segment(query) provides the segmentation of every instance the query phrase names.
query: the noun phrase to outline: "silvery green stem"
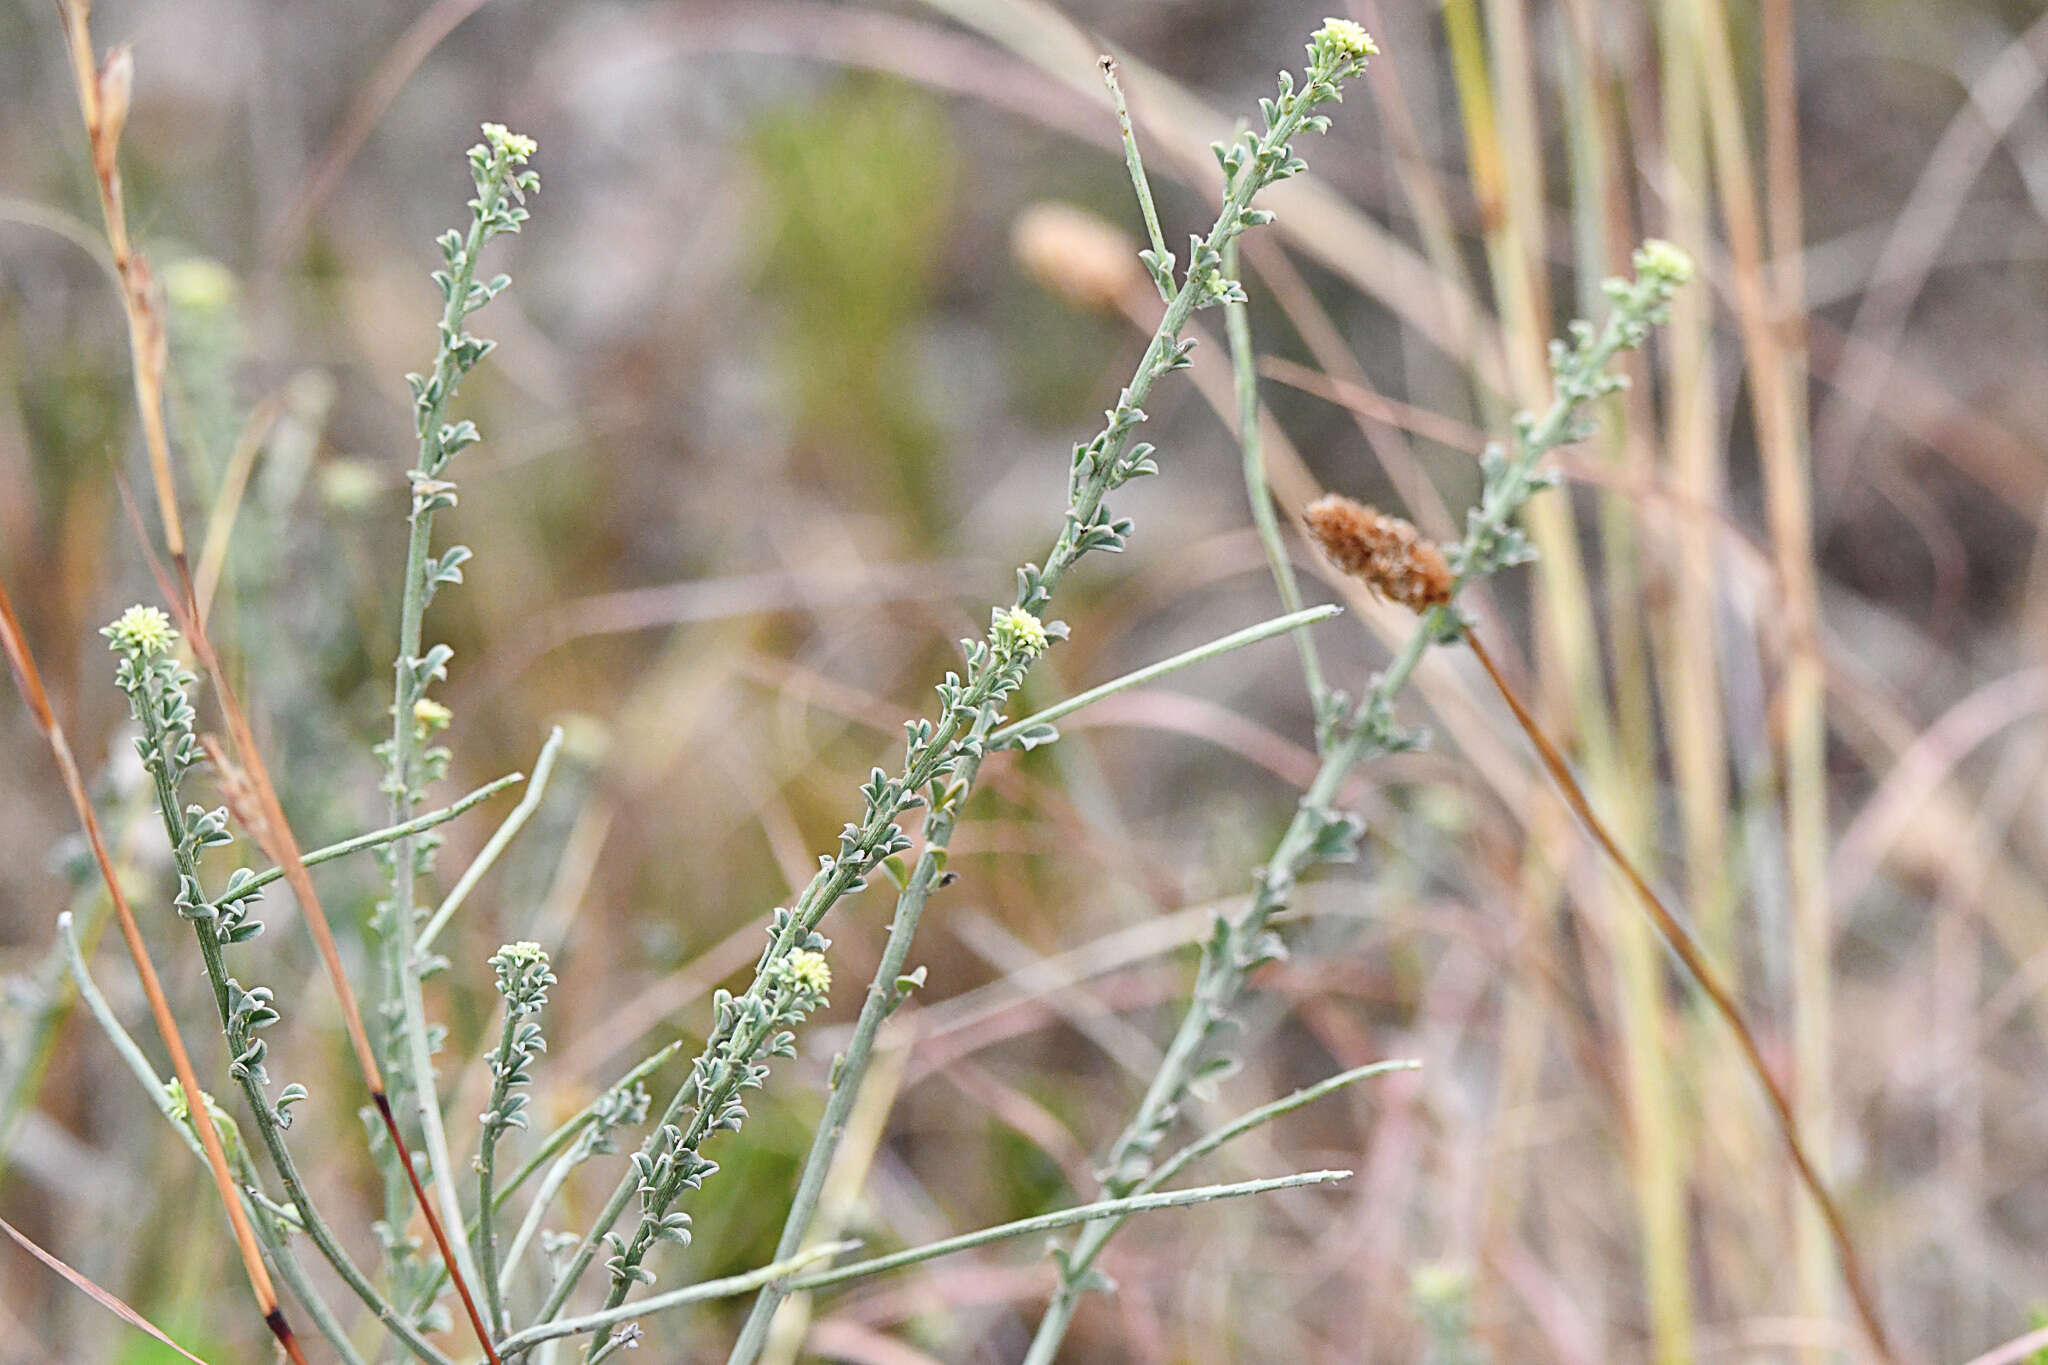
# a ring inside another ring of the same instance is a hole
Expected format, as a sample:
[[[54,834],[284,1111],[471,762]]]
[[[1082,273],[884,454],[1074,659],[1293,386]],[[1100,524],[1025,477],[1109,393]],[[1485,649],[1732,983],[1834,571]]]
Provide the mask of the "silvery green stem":
[[[958,807],[926,824],[925,848],[900,895],[885,946],[845,1052],[834,1063],[829,1095],[775,1254],[778,1260],[795,1254],[807,1235],[869,1065],[881,1026],[904,998],[909,950],[928,897],[943,870]],[[1341,613],[1336,606],[1322,606],[1276,618],[1221,638],[1083,692],[989,734],[987,747],[993,751],[1014,742],[1029,746],[1054,739],[1051,722],[1105,697],[1286,631],[1295,631]],[[774,1314],[786,1295],[782,1287],[771,1285],[762,1290],[729,1357],[730,1365],[748,1365],[765,1345]]]
[[[365,1365],[342,1326],[297,1259],[253,1171],[247,1168],[247,1152],[238,1137],[232,1150],[253,1230],[262,1244],[267,1261],[305,1309],[308,1316],[345,1365]],[[205,1153],[190,1125],[178,1117],[166,1083],[159,1078],[147,1056],[122,1025],[89,973],[75,930],[69,911],[59,914],[57,925],[59,945],[78,995],[153,1104],[197,1159],[205,1163]],[[225,1115],[215,1128],[224,1127]],[[294,1211],[294,1227],[300,1224]]]
[[[1346,1180],[1353,1174],[1347,1170],[1322,1170],[1292,1175],[1123,1197],[1014,1221],[828,1271],[802,1276],[790,1282],[791,1289],[810,1291],[998,1242],[1106,1218],[1123,1219],[1142,1213]]]
[[[1105,82],[1113,101],[1126,161],[1126,165],[1147,231],[1150,246],[1139,254],[1160,293],[1162,302],[1170,301],[1174,293],[1172,275],[1175,259],[1167,248],[1117,72],[1114,60],[1105,56],[1100,63]]]
[[[795,1256],[803,1246],[865,1077],[881,1027],[907,995],[910,983],[906,973],[910,949],[930,894],[943,874],[950,840],[962,803],[957,802],[930,818],[924,830],[925,846],[898,899],[882,955],[867,992],[846,1050],[834,1063],[827,1105],[820,1119],[775,1254],[777,1261]],[[775,1314],[787,1291],[771,1283],[758,1295],[729,1358],[730,1365],[745,1365],[755,1359],[766,1340]],[[959,774],[970,786],[979,771],[979,758],[966,763]]]
[[[509,1332],[496,1260],[494,1183],[498,1142],[510,1128],[524,1128],[531,1076],[527,1068],[546,1047],[540,1025],[530,1017],[539,1013],[555,980],[546,952],[530,941],[503,946],[490,960],[507,1009],[499,1040],[489,1063],[493,1081],[489,1106],[483,1115],[476,1166],[478,1177],[476,1247],[492,1335]]]
[[[431,952],[431,945],[484,875],[494,864],[538,808],[544,796],[564,738],[562,728],[555,726],[534,763],[533,776],[520,800],[469,865],[416,937],[415,952],[423,958]]]
[[[686,1304],[742,1294],[779,1282],[793,1292],[807,1292],[902,1268],[966,1250],[1105,1218],[1127,1218],[1135,1214],[1342,1181],[1353,1173],[1343,1170],[1322,1170],[1291,1175],[1106,1200],[998,1225],[807,1276],[796,1273],[805,1265],[848,1249],[857,1243],[829,1243],[746,1274],[698,1284],[652,1296],[633,1305],[565,1319],[520,1333],[502,1343],[506,1359],[549,1338],[597,1331],[650,1314]]]
[[[1018,720],[1004,725],[989,735],[988,746],[993,750],[1020,743],[1028,747],[1055,738],[1041,730],[1056,721],[1108,697],[1282,633],[1294,632],[1306,637],[1305,627],[1342,615],[1343,609],[1333,603],[1292,611],[1177,654],[1075,694]]]
[[[518,231],[526,212],[512,203],[539,184],[532,172],[519,170],[535,150],[531,142],[495,125],[484,125],[484,140],[468,152],[475,192],[467,235],[445,234],[440,243],[447,270],[435,276],[445,296],[436,359],[430,376],[412,376],[418,453],[410,474],[411,498],[400,619],[387,783],[394,825],[408,821],[435,766],[423,761],[418,747],[431,726],[422,710],[430,683],[444,676],[450,652],[444,645],[422,654],[423,612],[438,586],[459,581],[467,550],[458,547],[437,560],[431,553],[434,515],[455,502],[454,487],[442,477],[454,455],[478,438],[473,424],[445,422],[446,409],[463,377],[491,348],[464,330],[468,317],[507,286],[503,277],[478,285],[476,275],[480,251],[496,235]],[[415,880],[422,864],[411,833],[397,839],[390,856],[391,892],[383,913],[385,1010],[396,1008],[398,1028],[389,1050],[419,1123],[444,1227],[464,1225],[432,1070],[432,1048],[420,985],[421,962],[415,939]],[[451,1240],[457,1271],[469,1285],[479,1280],[465,1239]],[[402,1227],[404,1180],[388,1180],[387,1224]]]
[[[1220,916],[1204,951],[1192,998],[1156,1075],[1108,1156],[1105,1189],[1117,1195],[1139,1187],[1152,1171],[1152,1156],[1175,1120],[1189,1088],[1229,1059],[1210,1056],[1215,1033],[1236,1011],[1249,971],[1285,952],[1268,926],[1303,873],[1314,863],[1348,858],[1360,825],[1331,808],[1343,781],[1358,761],[1418,746],[1422,739],[1397,728],[1392,705],[1431,645],[1456,641],[1468,626],[1454,604],[1431,608],[1325,749],[1321,765],[1273,852],[1256,874],[1252,903],[1236,921]],[[1554,401],[1541,417],[1517,419],[1512,455],[1493,447],[1482,461],[1486,477],[1479,504],[1468,515],[1467,534],[1451,554],[1458,588],[1534,555],[1512,521],[1532,495],[1555,482],[1539,465],[1551,450],[1589,434],[1579,418],[1585,403],[1622,386],[1606,367],[1618,351],[1642,345],[1652,324],[1661,321],[1671,295],[1690,275],[1690,264],[1675,249],[1654,241],[1636,253],[1637,280],[1606,283],[1614,311],[1598,333],[1584,321],[1571,324],[1572,344],[1553,343]],[[1060,1281],[1024,1365],[1052,1365],[1082,1294],[1101,1284],[1092,1267],[1117,1225],[1105,1222],[1088,1225],[1060,1260]]]
[[[726,998],[699,1061],[593,1227],[536,1321],[551,1321],[605,1238],[614,1244],[607,1309],[622,1304],[635,1281],[650,1278],[642,1264],[655,1239],[688,1236],[668,1212],[680,1193],[717,1169],[698,1152],[714,1128],[736,1128],[744,1115],[736,1095],[766,1077],[759,1052],[785,1021],[776,1016],[767,995],[778,965],[813,939],[824,915],[886,858],[909,846],[894,820],[930,795],[935,817],[946,804],[964,801],[971,787],[956,775],[982,755],[986,708],[998,707],[1020,683],[1035,649],[1019,655],[999,647],[1000,610],[989,646],[970,643],[966,681],[950,676],[940,687],[943,709],[937,721],[913,722],[902,778],[891,781],[878,769],[866,789],[867,818],[843,830],[838,857],[827,857],[792,909],[778,915],[752,985],[737,1002]],[[1279,99],[1265,102],[1267,130],[1216,150],[1228,180],[1225,201],[1207,237],[1194,241],[1184,278],[1101,432],[1074,451],[1065,523],[1043,566],[1023,566],[1012,621],[1021,613],[1044,642],[1037,618],[1072,565],[1092,549],[1121,550],[1131,525],[1108,516],[1105,495],[1134,477],[1157,472],[1149,446],[1133,442],[1145,400],[1160,378],[1188,362],[1181,334],[1197,307],[1242,299],[1242,290],[1224,273],[1222,252],[1245,230],[1271,218],[1250,205],[1258,191],[1305,168],[1291,153],[1290,140],[1306,126],[1320,132],[1327,120],[1311,111],[1340,97],[1337,85],[1360,70],[1371,41],[1354,24],[1341,33],[1331,24],[1310,44],[1310,67],[1299,91],[1283,73]],[[634,1192],[644,1197],[641,1223],[629,1242],[610,1235]],[[608,1340],[592,1343],[592,1362],[610,1347]]]
[[[137,748],[152,779],[179,883],[176,905],[179,915],[192,923],[231,1058],[230,1069],[251,1110],[252,1120],[307,1234],[349,1287],[393,1334],[428,1365],[450,1365],[449,1360],[414,1330],[355,1265],[310,1198],[283,1137],[284,1107],[304,1091],[292,1086],[274,1103],[266,1091],[262,1061],[266,1050],[256,1031],[278,1021],[264,988],[245,991],[227,975],[222,940],[251,936],[259,926],[248,918],[250,876],[245,872],[230,877],[225,891],[209,899],[201,882],[197,856],[202,848],[229,841],[226,812],[181,807],[178,780],[202,758],[192,727],[195,716],[185,691],[194,680],[168,653],[173,636],[141,644],[118,623],[106,631],[122,658],[116,677],[143,732]]]
[[[525,779],[521,773],[510,773],[479,787],[451,805],[422,815],[401,824],[384,827],[304,854],[301,860],[308,868],[355,853],[374,849],[427,830],[453,819],[508,787]],[[272,867],[256,874],[242,886],[249,890],[258,890],[285,876],[282,867]]]
[[[637,1064],[598,1097],[552,1131],[509,1178],[496,1186],[492,1198],[493,1210],[501,1209],[510,1196],[573,1142],[581,1149],[581,1141],[594,1126],[608,1128],[636,1124],[646,1117],[646,1092],[638,1085],[683,1046],[680,1041],[671,1042]],[[431,1305],[446,1279],[446,1265],[437,1261],[413,1304],[415,1317]],[[592,1141],[584,1158],[611,1149],[606,1141]],[[549,1200],[545,1189],[535,1195],[536,1208],[543,1208]],[[473,1237],[477,1230],[477,1219],[471,1219],[464,1234]]]
[[[1266,474],[1254,353],[1247,304],[1235,302],[1226,305],[1226,330],[1233,370],[1243,474],[1250,511],[1282,605],[1290,612],[1301,612],[1303,599],[1281,532]],[[1331,717],[1330,696],[1313,638],[1305,631],[1294,636],[1317,725],[1319,747]],[[1236,274],[1237,251],[1234,245],[1226,255],[1226,270]]]

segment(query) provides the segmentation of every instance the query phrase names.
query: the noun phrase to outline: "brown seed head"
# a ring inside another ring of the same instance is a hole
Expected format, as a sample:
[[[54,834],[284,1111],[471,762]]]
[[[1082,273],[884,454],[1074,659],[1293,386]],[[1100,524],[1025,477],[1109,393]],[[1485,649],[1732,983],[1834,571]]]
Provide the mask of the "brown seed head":
[[[1304,521],[1315,542],[1338,567],[1365,582],[1376,593],[1420,613],[1451,601],[1454,578],[1439,547],[1422,537],[1412,524],[1335,493],[1323,496],[1303,510]]]

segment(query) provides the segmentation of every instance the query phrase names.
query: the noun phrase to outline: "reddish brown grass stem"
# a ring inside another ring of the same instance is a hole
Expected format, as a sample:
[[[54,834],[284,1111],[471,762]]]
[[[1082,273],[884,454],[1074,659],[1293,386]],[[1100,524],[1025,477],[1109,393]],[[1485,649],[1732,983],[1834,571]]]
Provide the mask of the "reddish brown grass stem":
[[[1797,1173],[1825,1221],[1838,1255],[1842,1277],[1857,1315],[1879,1359],[1889,1365],[1900,1362],[1885,1331],[1857,1251],[1839,1207],[1809,1155],[1787,1093],[1763,1057],[1759,1043],[1728,986],[1691,934],[1630,860],[1593,808],[1560,751],[1552,744],[1471,629],[1463,637],[1527,735],[1557,789],[1611,862],[1630,884],[1662,937],[1734,1036],[1747,1063],[1763,1089]]]

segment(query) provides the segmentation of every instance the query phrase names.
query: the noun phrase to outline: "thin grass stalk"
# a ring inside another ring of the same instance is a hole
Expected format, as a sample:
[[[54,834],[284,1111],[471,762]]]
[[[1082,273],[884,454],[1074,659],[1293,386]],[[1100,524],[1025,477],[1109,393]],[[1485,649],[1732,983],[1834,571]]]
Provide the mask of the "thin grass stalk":
[[[132,379],[167,549],[174,563],[184,564],[186,548],[163,410],[163,386],[169,349],[153,274],[145,258],[133,246],[128,233],[118,150],[128,113],[133,76],[132,54],[125,46],[112,49],[104,65],[96,65],[89,27],[91,0],[60,0],[59,10],[89,147],[107,240],[120,288],[130,347]]]
[[[1810,456],[1805,419],[1804,366],[1796,337],[1787,337],[1784,301],[1769,281],[1761,212],[1729,36],[1729,18],[1720,0],[1701,0],[1695,26],[1722,217],[1733,265],[1737,316],[1744,342],[1781,616],[1783,663],[1774,712],[1781,718],[1786,844],[1793,911],[1791,962],[1796,1095],[1802,1127],[1818,1145],[1824,1169],[1833,1121],[1832,915],[1827,885],[1829,846],[1824,668],[1819,649],[1819,607],[1810,504]],[[1798,1217],[1795,1252],[1801,1309],[1818,1318],[1834,1312],[1826,1230],[1804,1205]]]
[[[1630,892],[1623,878],[1606,875],[1603,911],[1616,958],[1630,1120],[1630,1157],[1654,1354],[1665,1365],[1688,1365],[1695,1357],[1688,1155],[1695,1141],[1678,1079],[1691,1069],[1675,1049],[1664,971],[1650,927],[1628,904]],[[1638,862],[1649,857],[1657,841],[1656,803],[1642,798],[1659,789],[1649,651],[1640,605],[1645,597],[1636,532],[1637,505],[1624,496],[1606,492],[1596,508],[1606,604],[1613,743],[1599,766],[1588,760],[1589,780],[1607,809],[1627,812],[1616,837]],[[1593,282],[1612,267],[1620,245],[1637,237],[1621,178],[1625,163],[1600,42],[1584,4],[1573,5],[1577,42],[1568,48],[1567,137],[1571,155],[1582,310],[1594,300]],[[1612,400],[1597,441],[1601,457],[1625,479],[1642,483],[1651,463],[1643,445],[1652,418],[1647,391],[1639,383]]]
[[[1529,78],[1526,21],[1518,0],[1488,0],[1491,66],[1480,45],[1478,17],[1471,0],[1451,0],[1443,9],[1489,260],[1519,399],[1529,403],[1543,373],[1540,356],[1550,330],[1540,258],[1546,213],[1539,174],[1532,178],[1527,163],[1538,157],[1532,139],[1540,123]],[[1637,1131],[1632,1172],[1642,1247],[1644,1285],[1660,1361],[1688,1359],[1691,1315],[1682,1181],[1670,1158],[1679,1132],[1662,1041],[1661,983],[1653,952],[1640,923],[1618,913],[1609,917],[1615,939],[1628,1100]],[[1569,721],[1597,783],[1609,791],[1627,784],[1617,715],[1603,686],[1591,588],[1580,552],[1576,520],[1564,499],[1543,499],[1529,507],[1528,526],[1540,556],[1536,655],[1545,696]],[[1571,122],[1579,191],[1600,203],[1599,188],[1584,184],[1588,161],[1600,161],[1599,133],[1583,115]],[[1626,576],[1627,546],[1615,544],[1617,514],[1610,503],[1602,512],[1610,548],[1623,552],[1615,571]],[[1605,270],[1604,250],[1581,262],[1582,278],[1597,279]],[[1601,214],[1578,215],[1582,228],[1600,223]]]
[[[1729,987],[1690,932],[1659,897],[1595,811],[1564,758],[1491,659],[1476,635],[1468,631],[1466,640],[1534,746],[1553,782],[1616,870],[1626,879],[1666,943],[1733,1033],[1754,1075],[1764,1088],[1781,1135],[1799,1179],[1826,1230],[1844,1282],[1865,1333],[1878,1357],[1887,1363],[1897,1361],[1847,1223],[1809,1151],[1791,1098],[1767,1063],[1758,1042]]]

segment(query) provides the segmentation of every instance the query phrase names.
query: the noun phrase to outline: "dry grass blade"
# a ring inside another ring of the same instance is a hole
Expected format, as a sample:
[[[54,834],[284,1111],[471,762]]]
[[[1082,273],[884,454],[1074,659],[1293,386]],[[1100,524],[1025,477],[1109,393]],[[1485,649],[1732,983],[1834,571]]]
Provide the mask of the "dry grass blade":
[[[163,514],[166,544],[172,558],[182,563],[186,551],[163,413],[162,386],[168,359],[168,347],[153,276],[145,259],[132,246],[127,229],[117,154],[119,139],[127,117],[132,79],[132,61],[128,48],[114,48],[104,64],[95,66],[89,29],[90,0],[63,0],[60,9],[83,119],[87,131],[107,236],[120,284],[133,364],[134,386],[155,488]]]
[[[0,1219],[0,1230],[26,1251],[118,1317],[196,1365],[208,1365],[204,1360],[181,1346],[160,1329],[123,1301],[33,1242],[4,1219]]]
[[[171,1058],[177,1078],[187,1097],[204,1094],[104,841],[74,755],[51,708],[37,668],[4,586],[0,586],[0,645],[4,647],[18,690],[50,747],[64,785],[107,889],[153,1016]],[[189,1110],[233,1231],[253,1293],[271,1331],[292,1361],[305,1361],[280,1306],[206,1105],[194,1102]]]
[[[1592,807],[1569,766],[1495,664],[1474,631],[1466,631],[1466,641],[1535,748],[1554,784],[1605,854],[1638,895],[1656,928],[1733,1034],[1751,1070],[1761,1084],[1797,1172],[1825,1222],[1839,1258],[1842,1276],[1860,1321],[1878,1357],[1891,1365],[1899,1360],[1884,1329],[1857,1250],[1838,1205],[1810,1157],[1786,1090],[1765,1061],[1758,1042],[1732,993],[1686,927],[1675,916],[1620,847]]]

